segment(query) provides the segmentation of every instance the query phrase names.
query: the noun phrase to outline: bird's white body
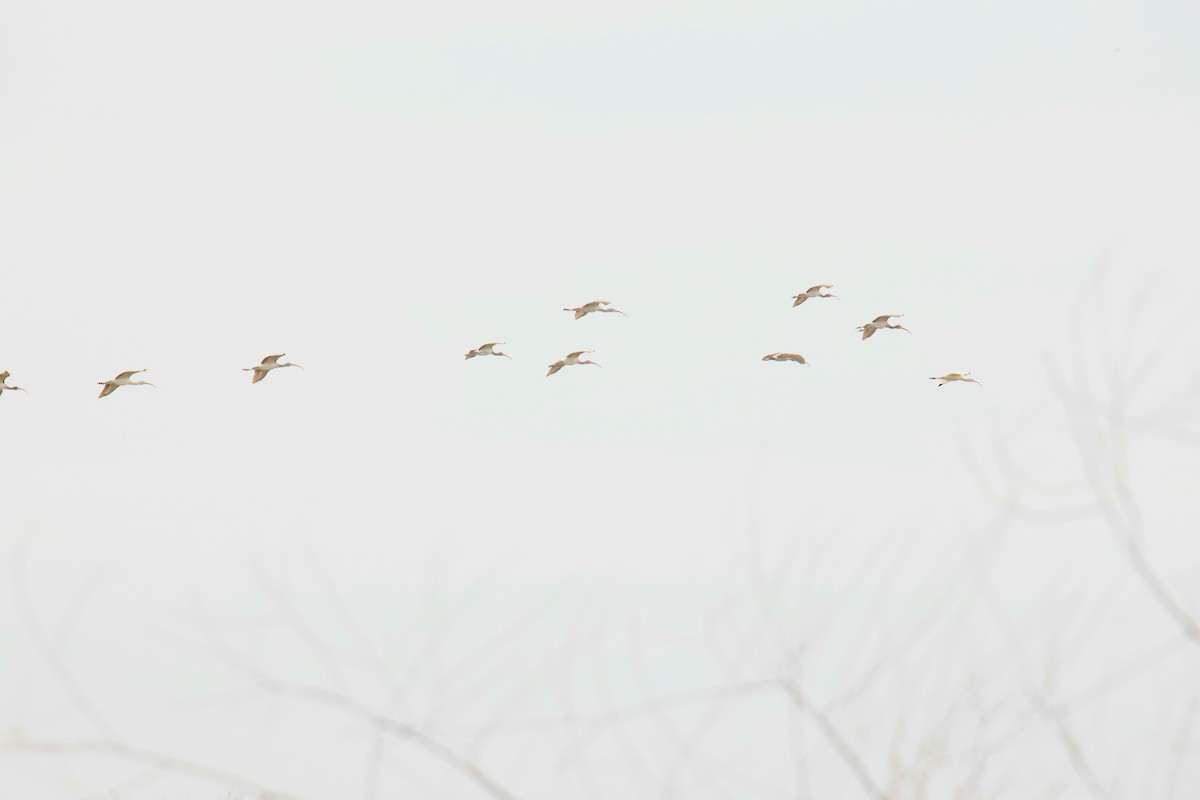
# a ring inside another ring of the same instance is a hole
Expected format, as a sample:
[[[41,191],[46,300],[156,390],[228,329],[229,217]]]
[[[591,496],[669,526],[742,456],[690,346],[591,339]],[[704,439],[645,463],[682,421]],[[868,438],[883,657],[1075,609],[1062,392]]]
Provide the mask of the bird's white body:
[[[835,298],[840,299],[837,295],[820,293],[822,289],[830,289],[833,285],[822,284],[811,287],[807,290],[793,297],[794,302],[793,307],[799,306],[808,299],[817,298]]]
[[[871,336],[877,330],[885,329],[896,330],[894,329],[904,330],[911,334],[909,330],[903,326],[898,324],[892,324],[888,321],[892,318],[899,318],[905,316],[902,314],[886,314],[879,316],[872,321],[865,324],[855,330],[862,331],[862,339],[865,340]]]
[[[14,385],[8,385],[6,382],[10,375],[9,371],[6,370],[0,374],[0,397],[5,390],[12,391],[28,391],[21,387]]]
[[[977,385],[982,386],[981,382],[973,378],[969,377],[971,373],[950,373],[942,376],[932,377],[929,380],[935,380],[940,382],[936,386],[940,387],[950,382],[954,382],[958,381],[975,383]]]
[[[288,362],[278,362],[286,354],[276,354],[265,357],[260,364],[250,368],[243,368],[242,371],[249,371],[253,372],[252,383],[257,383],[268,375],[272,370],[285,367],[297,367],[303,369],[299,364]]]
[[[100,399],[106,396],[123,386],[146,385],[156,388],[154,384],[144,381],[136,381],[132,379],[134,375],[147,371],[145,368],[138,370],[130,370],[119,374],[116,378],[98,383],[104,387],[99,395]]]
[[[566,366],[579,365],[590,365],[601,366],[596,362],[580,358],[584,355],[595,351],[590,350],[576,351],[567,355],[566,357],[549,365],[549,369],[547,377],[554,374]]]
[[[625,312],[611,307],[611,301],[605,300],[592,301],[576,308],[565,308],[562,310],[572,311],[576,320],[580,319],[590,313],[619,313],[626,316]]]
[[[495,346],[504,344],[507,342],[490,342],[469,351],[464,355],[467,360],[479,356],[500,356],[511,359],[511,357],[502,352],[494,350]]]

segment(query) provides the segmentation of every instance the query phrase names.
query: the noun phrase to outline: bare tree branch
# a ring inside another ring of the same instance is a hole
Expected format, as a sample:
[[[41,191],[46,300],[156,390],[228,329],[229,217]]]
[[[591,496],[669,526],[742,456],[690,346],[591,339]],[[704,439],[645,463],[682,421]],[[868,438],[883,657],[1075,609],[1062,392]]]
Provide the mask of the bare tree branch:
[[[27,580],[28,556],[32,543],[32,536],[27,535],[18,543],[12,563],[12,587],[19,614],[39,654],[74,707],[101,735],[117,741],[122,738],[108,719],[91,700],[70,670],[53,642],[42,626],[31,602]],[[57,625],[61,632],[69,629],[71,622],[64,620]],[[72,604],[68,613],[75,614],[81,613],[82,609],[78,604]]]
[[[304,800],[301,796],[270,788],[237,774],[197,762],[113,741],[97,740],[44,740],[19,737],[0,738],[0,752],[19,752],[50,755],[68,755],[89,754],[108,755],[145,764],[156,769],[254,793],[264,800]]]
[[[823,737],[833,748],[844,764],[856,778],[868,796],[881,800],[888,800],[888,796],[872,777],[866,765],[855,750],[820,709],[809,703],[793,681],[785,679],[781,686],[795,705],[802,710],[815,722]]]

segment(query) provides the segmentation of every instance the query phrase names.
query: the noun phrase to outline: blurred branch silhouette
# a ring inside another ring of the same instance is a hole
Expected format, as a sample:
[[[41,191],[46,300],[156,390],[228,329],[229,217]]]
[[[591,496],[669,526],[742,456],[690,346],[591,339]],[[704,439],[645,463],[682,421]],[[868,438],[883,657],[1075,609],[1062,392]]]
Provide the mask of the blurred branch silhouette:
[[[1200,625],[1193,614],[1180,602],[1144,552],[1144,516],[1130,483],[1131,468],[1127,433],[1130,420],[1140,420],[1140,427],[1186,440],[1192,434],[1181,427],[1178,411],[1160,428],[1153,418],[1166,412],[1163,405],[1145,415],[1134,415],[1132,405],[1143,386],[1154,378],[1162,360],[1190,322],[1186,307],[1173,316],[1176,321],[1162,327],[1151,348],[1138,354],[1133,374],[1125,374],[1122,367],[1133,359],[1109,338],[1110,326],[1104,324],[1085,326],[1085,306],[1090,318],[1107,305],[1102,294],[1107,276],[1107,264],[1096,272],[1095,280],[1083,289],[1072,313],[1073,331],[1071,358],[1067,365],[1050,357],[1046,370],[1059,399],[1094,502],[1113,537],[1124,548],[1136,575],[1163,611],[1176,622],[1185,637],[1200,646]],[[1144,303],[1150,287],[1147,283],[1128,310],[1129,317],[1122,329],[1122,342],[1128,345],[1145,319]],[[1099,360],[1104,364],[1103,380],[1098,380],[1091,369],[1092,359],[1084,344],[1092,339],[1082,334],[1086,329],[1100,336]],[[1200,382],[1200,369],[1189,377],[1190,386]],[[1106,388],[1094,391],[1093,384]]]
[[[1135,353],[1135,334],[1146,318],[1145,297],[1135,300],[1117,341],[1101,326],[1085,327],[1085,309],[1101,308],[1102,279],[1085,290],[1072,324],[1077,333],[1066,355],[1045,362],[1062,420],[1034,411],[1020,422],[1049,432],[1023,464],[1021,434],[998,436],[984,448],[963,447],[963,459],[994,513],[956,520],[942,538],[921,545],[926,514],[846,533],[799,526],[772,539],[752,507],[747,529],[733,534],[727,575],[683,589],[689,628],[660,622],[630,587],[561,575],[498,614],[489,605],[502,591],[478,576],[453,594],[439,565],[430,567],[407,625],[356,606],[306,538],[291,554],[251,560],[249,574],[257,611],[239,605],[222,615],[199,599],[169,634],[174,648],[223,665],[237,687],[213,690],[237,711],[259,702],[272,714],[320,714],[300,724],[334,738],[349,752],[346,782],[368,800],[415,792],[423,796],[517,798],[837,797],[897,800],[1050,796],[1070,792],[1103,800],[1124,798],[1113,748],[1088,720],[1108,709],[1113,697],[1194,656],[1200,630],[1183,581],[1150,557],[1158,533],[1139,500],[1134,443],[1142,437],[1176,440],[1187,454],[1200,440],[1185,393],[1200,387],[1200,372],[1181,371],[1159,399],[1144,387],[1159,381],[1179,324],[1150,335],[1151,353]],[[295,798],[239,771],[135,745],[120,714],[92,701],[88,678],[64,656],[100,580],[85,578],[59,615],[49,616],[33,587],[28,537],[14,549],[11,575],[15,606],[36,657],[82,731],[72,736],[28,736],[19,730],[0,739],[4,756],[109,757],[138,769],[119,789],[132,795],[162,775],[178,775],[270,798]],[[1120,551],[1114,575],[1085,582],[1090,593],[1070,596],[1049,567],[1035,587],[1018,586],[1015,612],[997,561],[1023,530],[1066,525]],[[1200,686],[1180,682],[1176,707],[1162,713],[1162,736],[1147,743],[1162,782],[1137,797],[1190,797],[1196,779],[1195,728]],[[1129,597],[1148,597],[1149,617],[1170,622],[1133,646],[1111,641],[1106,621]],[[1062,474],[1047,478],[1039,461],[1051,444],[1074,455]],[[1044,773],[1023,774],[1035,753]],[[852,536],[859,549],[839,546]]]
[[[0,752],[37,754],[63,756],[90,754],[107,755],[148,765],[154,769],[200,779],[205,781],[254,793],[262,800],[305,800],[302,796],[271,789],[235,773],[193,761],[112,741],[98,740],[43,740],[16,736],[0,740]]]

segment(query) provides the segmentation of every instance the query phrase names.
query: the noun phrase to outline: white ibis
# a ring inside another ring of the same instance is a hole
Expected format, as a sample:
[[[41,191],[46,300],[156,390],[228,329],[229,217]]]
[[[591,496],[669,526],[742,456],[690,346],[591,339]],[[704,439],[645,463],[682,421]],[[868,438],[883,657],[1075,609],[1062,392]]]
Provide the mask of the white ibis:
[[[563,310],[574,311],[574,319],[578,320],[590,313],[600,312],[603,313],[619,313],[627,317],[626,313],[615,308],[611,307],[611,301],[605,300],[597,300],[585,304],[577,308],[564,308]]]
[[[494,350],[494,346],[505,344],[507,342],[492,342],[481,345],[477,348],[471,350],[464,355],[467,360],[479,356],[502,356],[511,360],[511,357],[502,352]]]
[[[939,388],[947,383],[957,381],[974,383],[982,387],[982,383],[975,379],[970,377],[971,373],[967,373],[951,373],[941,376],[928,378],[932,380],[940,381],[937,385]]]
[[[801,364],[809,364],[802,355],[794,353],[777,352],[765,355],[762,359],[764,361],[776,361],[781,362],[792,361]]]
[[[585,354],[592,353],[595,351],[589,350],[571,352],[564,358],[551,364],[547,373],[547,377],[551,376],[566,366],[587,364],[601,366],[596,362],[580,358]]]
[[[135,375],[147,371],[146,369],[125,371],[121,373],[113,379],[97,383],[104,387],[98,397],[102,398],[112,393],[118,388],[122,386],[147,385],[157,388],[154,384],[144,381],[136,381],[131,378]]]
[[[903,314],[885,314],[877,317],[872,321],[856,329],[862,332],[862,339],[866,341],[876,330],[885,329],[889,329],[893,330],[897,329],[904,330],[911,335],[911,331],[899,324],[892,324],[888,321],[892,318],[898,318],[904,316]]]
[[[256,383],[265,378],[270,371],[278,368],[289,367],[298,367],[303,369],[300,365],[290,362],[278,362],[285,354],[267,355],[260,364],[250,368],[243,368],[242,371],[253,371],[252,383]]]
[[[841,299],[836,295],[827,293],[825,294],[821,293],[821,289],[831,289],[832,285],[823,284],[811,287],[807,290],[793,297],[794,300],[793,307],[799,306],[808,299],[815,298],[834,298]]]
[[[13,385],[8,385],[6,382],[11,373],[7,369],[0,374],[0,396],[2,396],[4,390],[15,391],[28,391],[21,387]]]

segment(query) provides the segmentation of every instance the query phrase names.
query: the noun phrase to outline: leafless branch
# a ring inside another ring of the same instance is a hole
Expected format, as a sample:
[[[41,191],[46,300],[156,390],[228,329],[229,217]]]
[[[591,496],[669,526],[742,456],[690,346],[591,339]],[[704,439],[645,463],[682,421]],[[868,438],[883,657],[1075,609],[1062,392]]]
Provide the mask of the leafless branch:
[[[825,713],[814,705],[809,703],[793,681],[784,681],[783,687],[791,701],[812,719],[825,740],[829,743],[845,765],[858,781],[867,795],[878,800],[888,800],[888,796],[872,777],[866,765],[856,751],[837,729]]]
[[[27,536],[18,542],[11,566],[12,586],[19,615],[40,656],[74,707],[92,726],[98,733],[115,741],[121,741],[120,736],[113,725],[91,700],[73,674],[59,652],[58,647],[42,626],[31,600],[27,580],[29,551],[32,545],[32,536]],[[72,603],[68,614],[82,614],[82,604]],[[72,622],[65,620],[58,624],[59,631],[68,630]]]
[[[213,783],[257,794],[264,800],[304,800],[301,796],[270,788],[237,774],[197,762],[113,741],[99,740],[44,740],[19,737],[0,738],[0,751],[63,756],[86,754],[108,755],[144,764],[156,769]]]

